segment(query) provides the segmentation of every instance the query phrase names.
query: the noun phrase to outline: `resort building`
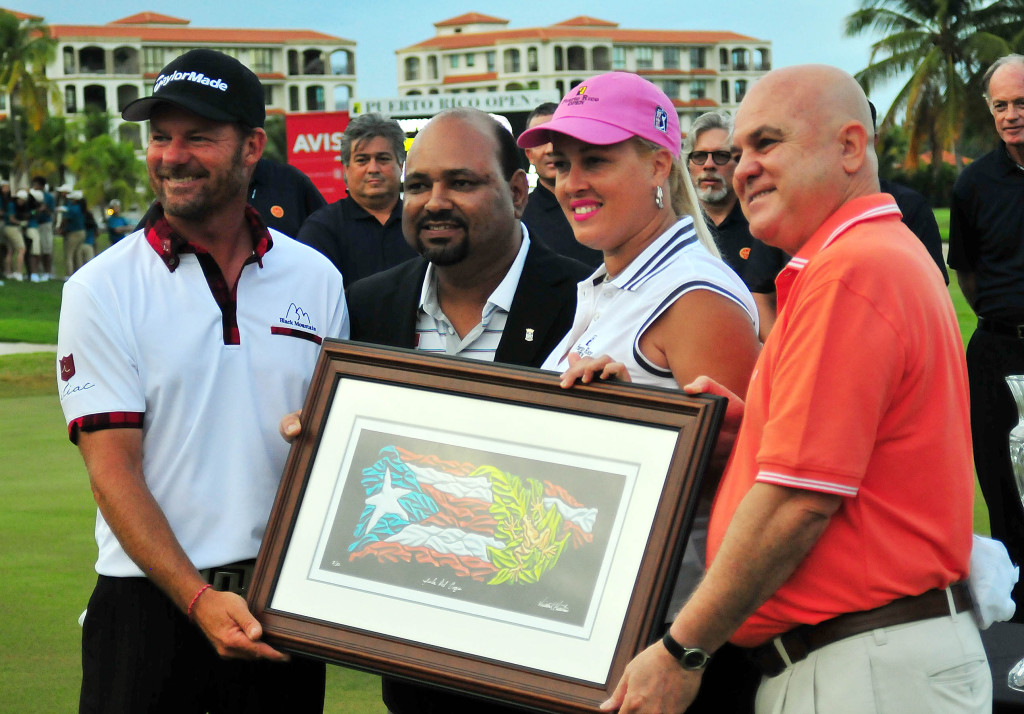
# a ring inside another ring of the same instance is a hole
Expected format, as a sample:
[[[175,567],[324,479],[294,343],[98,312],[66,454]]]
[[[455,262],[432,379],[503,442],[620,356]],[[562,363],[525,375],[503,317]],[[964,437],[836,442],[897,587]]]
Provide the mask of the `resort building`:
[[[212,48],[236,57],[258,75],[263,85],[268,114],[315,112],[346,110],[356,87],[355,42],[311,30],[191,27],[189,20],[144,11],[103,25],[74,25],[48,24],[57,45],[56,59],[46,67],[46,76],[58,86],[65,116],[73,116],[89,109],[109,112],[114,118],[118,138],[141,147],[140,125],[120,122],[120,110],[133,100],[151,93],[153,81],[164,65],[192,48]]]
[[[725,31],[653,30],[620,29],[618,24],[582,15],[547,27],[509,29],[507,20],[478,13],[469,13],[436,23],[436,36],[397,51],[398,93],[403,96],[453,93],[506,92],[521,90],[553,90],[560,97],[588,77],[605,71],[622,70],[634,72],[659,85],[674,102],[684,134],[695,117],[715,107],[734,112],[754,81],[771,69],[771,42]]]

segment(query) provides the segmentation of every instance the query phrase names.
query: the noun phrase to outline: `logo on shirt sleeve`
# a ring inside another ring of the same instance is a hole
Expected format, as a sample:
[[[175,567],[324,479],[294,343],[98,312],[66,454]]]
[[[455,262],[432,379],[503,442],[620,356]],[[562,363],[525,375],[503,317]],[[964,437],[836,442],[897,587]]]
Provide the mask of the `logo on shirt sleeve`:
[[[69,381],[75,374],[75,369],[73,353],[69,353],[66,357],[59,358],[60,374],[60,379],[65,382]]]

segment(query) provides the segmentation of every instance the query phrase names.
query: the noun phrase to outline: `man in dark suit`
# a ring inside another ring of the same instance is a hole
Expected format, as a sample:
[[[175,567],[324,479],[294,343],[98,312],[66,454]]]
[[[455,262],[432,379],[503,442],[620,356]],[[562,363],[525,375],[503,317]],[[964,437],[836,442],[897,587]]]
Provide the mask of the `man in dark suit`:
[[[403,222],[404,236],[420,257],[354,283],[347,292],[352,322],[351,339],[527,366],[539,366],[569,328],[575,311],[576,284],[590,273],[585,265],[557,255],[532,238],[520,221],[528,190],[525,174],[518,166],[514,137],[485,114],[472,110],[453,110],[436,116],[418,135],[407,160]]]
[[[356,282],[347,291],[354,340],[528,366],[538,367],[571,326],[575,310],[576,284],[591,272],[585,265],[556,254],[531,238],[520,220],[529,193],[525,174],[518,166],[515,139],[495,121],[478,110],[456,109],[435,116],[418,135],[407,157],[403,227],[406,239],[421,256]],[[520,710],[387,677],[383,679],[383,699],[393,714],[466,713],[485,710],[497,714],[509,714]]]

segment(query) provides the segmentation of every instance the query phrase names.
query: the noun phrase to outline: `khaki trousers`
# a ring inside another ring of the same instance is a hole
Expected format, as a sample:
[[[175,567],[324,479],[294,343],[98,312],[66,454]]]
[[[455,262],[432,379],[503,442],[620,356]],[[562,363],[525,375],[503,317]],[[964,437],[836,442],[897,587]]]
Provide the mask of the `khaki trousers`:
[[[992,714],[992,681],[986,655],[971,611],[881,629],[844,639],[813,652],[805,659],[790,666],[775,678],[762,677],[755,704],[755,714],[912,714],[918,712],[932,714]]]

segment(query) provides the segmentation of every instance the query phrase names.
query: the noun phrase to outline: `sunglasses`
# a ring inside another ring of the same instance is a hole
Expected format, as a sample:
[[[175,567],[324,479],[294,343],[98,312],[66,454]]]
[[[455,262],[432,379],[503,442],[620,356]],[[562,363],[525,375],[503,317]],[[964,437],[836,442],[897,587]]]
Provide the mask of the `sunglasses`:
[[[735,158],[731,152],[723,150],[709,152],[707,151],[694,151],[689,154],[688,158],[691,163],[695,165],[704,165],[709,155],[711,156],[714,164],[718,166],[724,166]]]

